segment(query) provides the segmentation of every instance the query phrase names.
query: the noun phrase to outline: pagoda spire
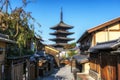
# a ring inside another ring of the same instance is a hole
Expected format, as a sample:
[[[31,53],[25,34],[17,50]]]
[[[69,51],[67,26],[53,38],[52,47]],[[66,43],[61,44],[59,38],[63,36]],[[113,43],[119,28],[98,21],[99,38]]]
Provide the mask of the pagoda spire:
[[[61,9],[60,18],[60,22],[63,22],[63,16],[62,7]]]

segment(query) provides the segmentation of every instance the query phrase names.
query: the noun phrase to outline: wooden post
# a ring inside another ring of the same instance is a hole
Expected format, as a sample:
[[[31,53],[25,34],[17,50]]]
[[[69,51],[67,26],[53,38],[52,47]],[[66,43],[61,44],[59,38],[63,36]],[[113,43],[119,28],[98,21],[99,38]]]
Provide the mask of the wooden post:
[[[13,62],[12,60],[11,69],[11,80],[14,80],[14,69],[13,66],[14,68]]]
[[[71,73],[72,71],[72,57],[71,59]]]
[[[117,59],[117,65],[118,71],[117,69],[118,76],[118,80],[120,80],[120,63],[119,59],[120,61],[120,56],[118,54]]]

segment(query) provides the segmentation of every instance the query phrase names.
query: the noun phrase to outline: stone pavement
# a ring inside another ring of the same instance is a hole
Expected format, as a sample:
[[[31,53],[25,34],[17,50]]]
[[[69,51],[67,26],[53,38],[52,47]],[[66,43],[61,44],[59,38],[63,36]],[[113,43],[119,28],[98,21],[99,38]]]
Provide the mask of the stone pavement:
[[[94,79],[90,76],[88,74],[82,73],[77,73],[77,80],[96,80]]]
[[[65,65],[67,66],[62,67],[59,69],[55,69],[54,73],[48,76],[42,77],[40,77],[36,80],[74,80],[74,77],[72,73],[71,72],[71,67],[69,65]]]

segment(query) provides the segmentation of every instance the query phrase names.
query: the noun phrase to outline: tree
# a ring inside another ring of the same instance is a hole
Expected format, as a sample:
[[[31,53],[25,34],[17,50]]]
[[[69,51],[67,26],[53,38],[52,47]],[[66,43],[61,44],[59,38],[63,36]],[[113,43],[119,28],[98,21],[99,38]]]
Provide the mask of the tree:
[[[35,33],[34,28],[36,27],[34,26],[35,24],[34,25],[35,21],[38,25],[39,27],[40,25],[40,24],[36,22],[36,20],[32,17],[30,12],[26,12],[24,9],[30,1],[31,0],[22,0],[22,4],[24,4],[20,7],[16,7],[13,9],[12,10],[10,0],[0,0],[0,4],[2,5],[0,8],[0,12],[4,15],[0,15],[1,16],[0,19],[1,17],[0,22],[1,24],[0,25],[1,25],[0,29],[0,33],[2,33],[6,34],[10,36],[10,39],[17,41],[18,46],[20,50],[20,54],[21,53],[25,50],[22,50],[27,48],[26,44],[27,46],[27,42],[36,40],[34,39]],[[8,11],[9,8],[12,11]]]
[[[74,42],[75,43],[68,44],[64,46],[64,49],[72,49],[76,47],[76,43]]]
[[[77,54],[75,51],[76,50],[69,50],[67,53],[69,57],[71,57]]]

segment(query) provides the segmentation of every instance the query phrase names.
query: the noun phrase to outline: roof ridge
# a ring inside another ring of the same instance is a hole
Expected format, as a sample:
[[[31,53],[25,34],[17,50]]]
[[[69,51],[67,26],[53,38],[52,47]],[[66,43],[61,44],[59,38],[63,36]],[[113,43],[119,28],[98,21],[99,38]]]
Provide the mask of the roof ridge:
[[[97,45],[109,43],[116,42],[117,44],[118,39],[114,40],[112,40],[103,42],[97,43]]]
[[[87,31],[90,33],[94,31],[102,28],[109,25],[113,24],[115,22],[120,21],[120,17],[116,18],[115,18],[111,20],[105,22],[95,27],[88,29]],[[97,28],[99,29],[96,29]]]

